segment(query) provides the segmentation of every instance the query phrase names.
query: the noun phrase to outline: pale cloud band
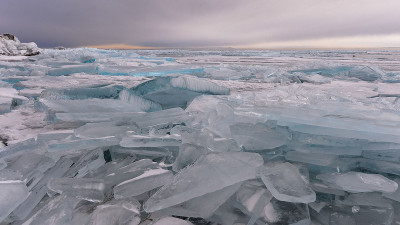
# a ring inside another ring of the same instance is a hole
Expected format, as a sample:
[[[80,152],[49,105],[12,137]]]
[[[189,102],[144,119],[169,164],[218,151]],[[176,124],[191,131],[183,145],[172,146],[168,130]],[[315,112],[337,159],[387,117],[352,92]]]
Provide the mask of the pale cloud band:
[[[257,0],[149,0],[143,1],[113,0],[71,0],[65,1],[43,0],[1,0],[0,5],[0,32],[14,33],[24,41],[35,41],[41,46],[47,47],[62,45],[69,47],[94,45],[121,44],[140,46],[163,47],[239,46],[268,48],[305,46],[310,47],[399,47],[400,22],[400,1],[396,0],[377,1],[373,0]]]

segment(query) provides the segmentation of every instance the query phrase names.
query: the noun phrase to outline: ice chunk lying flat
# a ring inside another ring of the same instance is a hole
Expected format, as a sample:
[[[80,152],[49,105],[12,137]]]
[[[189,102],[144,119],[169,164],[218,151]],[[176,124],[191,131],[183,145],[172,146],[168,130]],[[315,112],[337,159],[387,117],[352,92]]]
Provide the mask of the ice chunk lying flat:
[[[74,130],[74,133],[76,137],[85,138],[100,138],[112,136],[121,136],[125,135],[127,131],[135,131],[139,130],[139,129],[136,124],[132,123],[107,122],[101,122],[99,123],[88,123]]]
[[[194,165],[184,169],[173,178],[172,181],[164,186],[146,202],[144,207],[147,212],[152,212],[175,205],[206,194],[217,191],[223,188],[245,180],[256,178],[257,168],[263,164],[263,160],[261,156],[254,153],[236,152],[234,153],[210,153],[198,159]]]
[[[64,121],[72,122],[76,121],[89,122],[96,122],[119,121],[126,121],[135,122],[140,128],[168,124],[179,124],[188,121],[189,118],[187,114],[183,109],[179,108],[173,108],[165,110],[146,113],[134,112],[103,112],[81,113],[56,113],[57,119]]]
[[[114,137],[106,137],[102,138],[82,139],[80,139],[71,141],[52,144],[51,143],[48,147],[49,152],[67,151],[71,151],[78,152],[84,150],[91,150],[99,147],[116,145],[118,144],[120,140],[118,138]]]
[[[47,185],[49,189],[58,193],[93,202],[102,202],[104,199],[104,190],[105,186],[104,184],[104,180],[100,179],[86,178],[54,178],[49,181]]]
[[[180,219],[173,217],[164,217],[160,219],[153,223],[150,224],[152,225],[194,225],[191,222]]]
[[[139,176],[133,178],[125,181],[121,183],[114,187],[114,195],[116,199],[139,195],[156,188],[162,186],[167,183],[171,180],[173,176],[171,171],[159,168],[157,169],[143,171],[145,172]]]
[[[176,139],[168,136],[162,137],[151,137],[139,135],[130,135],[132,136],[124,137],[120,143],[121,147],[155,147],[174,146],[178,146],[181,144],[181,140]]]
[[[113,200],[101,205],[97,206],[91,217],[91,222],[96,225],[117,225],[122,224],[131,225],[135,225],[139,224],[141,220],[140,215],[139,208],[140,210],[140,204],[136,199],[129,199],[117,200]]]
[[[110,112],[139,112],[146,111],[150,110],[149,106],[145,105],[140,105],[130,104],[130,103],[115,99],[98,99],[95,98],[91,99],[67,100],[58,100],[40,99],[40,102],[44,105],[47,110],[51,110],[53,112],[79,113],[87,113]]]
[[[197,197],[182,203],[162,210],[159,212],[162,214],[164,213],[169,215],[173,215],[186,217],[203,218],[209,218],[222,204],[226,202],[228,198],[232,196],[240,187],[242,183],[238,183],[231,186],[226,187],[220,190],[210,193]]]
[[[315,153],[305,153],[297,151],[291,151],[287,153],[286,152],[285,158],[290,161],[293,161],[305,163],[316,165],[325,166],[332,164],[338,157],[334,155]]]
[[[396,191],[398,187],[397,183],[381,175],[377,174],[369,174],[358,172],[349,172],[342,174],[337,173],[325,174],[321,174],[317,175],[317,179],[319,179],[324,183],[331,187],[346,191],[353,193],[368,192],[375,192],[373,191],[382,192],[392,192]]]
[[[158,77],[154,79],[141,84],[134,88],[134,94],[144,97],[144,98],[152,101],[158,103],[165,109],[176,107],[180,107],[184,108],[196,97],[202,94],[222,95],[226,95],[230,93],[228,88],[220,86],[212,82],[205,79],[200,79],[195,77],[187,76],[169,76],[165,77]]]
[[[260,175],[262,180],[268,189],[275,198],[281,201],[300,203],[308,203],[313,202],[317,199],[315,193],[309,186],[301,176],[299,169],[295,166],[291,164],[286,162],[287,163],[280,163],[274,164],[265,168],[266,169],[261,170]]]
[[[25,182],[17,180],[9,180],[7,181],[0,181],[0,222],[2,221],[17,207],[27,198],[29,194],[27,188],[25,184]]]
[[[85,65],[67,65],[60,68],[51,69],[48,71],[48,75],[53,76],[58,76],[69,75],[74,73],[78,73],[97,74],[98,72],[97,65],[87,64],[83,64]]]
[[[92,98],[109,99],[113,99],[118,97],[120,92],[125,88],[122,86],[107,86],[103,87],[84,87],[64,89],[47,89],[41,92],[40,97],[47,99],[60,100],[64,99],[65,100],[70,99],[68,100],[85,99]]]
[[[229,126],[233,137],[239,145],[243,147],[245,150],[252,151],[268,149],[272,149],[283,145],[287,142],[285,136],[267,127],[266,125],[259,123],[255,125],[246,123],[240,123]]]

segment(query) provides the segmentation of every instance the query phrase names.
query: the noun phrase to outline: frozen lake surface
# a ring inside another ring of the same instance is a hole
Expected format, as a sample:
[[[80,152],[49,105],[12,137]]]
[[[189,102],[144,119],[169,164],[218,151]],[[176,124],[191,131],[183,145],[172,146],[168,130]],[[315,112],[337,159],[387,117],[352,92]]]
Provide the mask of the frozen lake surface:
[[[0,224],[230,224],[317,224],[326,225],[341,224],[400,224],[400,101],[400,50],[277,51],[235,50],[213,51],[178,50],[105,50],[81,48],[61,50],[45,49],[37,56],[0,56]]]

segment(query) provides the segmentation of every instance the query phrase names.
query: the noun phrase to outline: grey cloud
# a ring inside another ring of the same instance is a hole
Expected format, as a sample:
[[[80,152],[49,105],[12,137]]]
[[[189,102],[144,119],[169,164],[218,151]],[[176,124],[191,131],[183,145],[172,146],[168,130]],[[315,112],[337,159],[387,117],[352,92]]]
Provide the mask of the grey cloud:
[[[292,41],[319,38],[400,33],[400,15],[397,11],[400,7],[400,0],[388,0],[383,3],[375,0],[356,0],[352,1],[340,0],[282,0],[278,1],[270,0],[203,0],[199,1],[191,0],[112,0],[68,0],[64,1],[46,0],[1,0],[0,5],[0,32],[8,32],[16,34],[22,41],[36,41],[40,46],[47,47],[62,45],[70,47],[79,46],[121,43],[135,45],[176,47],[191,46],[243,45],[279,41]]]

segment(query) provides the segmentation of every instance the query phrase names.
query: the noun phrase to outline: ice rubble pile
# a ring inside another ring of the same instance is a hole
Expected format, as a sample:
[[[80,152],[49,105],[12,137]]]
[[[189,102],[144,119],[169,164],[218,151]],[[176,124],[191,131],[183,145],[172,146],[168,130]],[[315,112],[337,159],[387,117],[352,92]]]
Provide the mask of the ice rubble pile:
[[[2,34],[4,35],[0,35],[0,55],[15,56],[20,55],[27,56],[31,56],[35,55],[40,54],[41,50],[34,42],[26,43],[21,43],[18,38],[11,34]]]
[[[0,149],[0,220],[5,224],[151,224],[155,225],[176,224],[188,225],[193,224],[319,224],[323,225],[346,224],[396,224],[400,222],[400,116],[399,110],[384,110],[376,107],[377,103],[368,98],[363,102],[351,102],[333,95],[315,97],[316,102],[303,102],[296,94],[292,104],[286,99],[277,99],[269,92],[233,93],[218,82],[186,75],[171,75],[154,78],[128,88],[120,85],[74,86],[41,90],[40,94],[28,100],[19,96],[22,102],[32,101],[36,111],[45,114],[47,132],[41,132],[36,137],[8,145]],[[79,67],[92,59],[89,54],[83,58],[65,52],[63,56],[80,62]],[[8,88],[3,95],[16,100],[18,95]],[[66,66],[66,61],[47,61],[58,66]],[[280,98],[284,88],[276,88]],[[107,60],[95,56],[95,61]]]

